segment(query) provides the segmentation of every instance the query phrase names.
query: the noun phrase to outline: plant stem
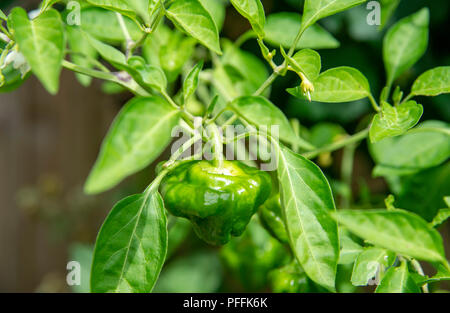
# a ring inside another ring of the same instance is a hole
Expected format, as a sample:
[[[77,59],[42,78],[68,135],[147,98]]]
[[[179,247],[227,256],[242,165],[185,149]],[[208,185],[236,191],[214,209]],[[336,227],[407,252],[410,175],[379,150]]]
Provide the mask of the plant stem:
[[[415,96],[411,93],[405,97],[401,102],[400,104],[402,104],[406,102]]]
[[[126,54],[127,60],[130,56],[131,50],[131,48],[134,44],[134,42],[132,39],[126,26],[123,17],[120,13],[116,12],[116,16],[118,20],[120,26],[126,41]]]
[[[133,55],[135,49],[142,45],[145,41],[147,38],[149,34],[148,32],[145,32],[143,36],[136,42],[134,42],[130,45],[129,50],[130,56]]]
[[[252,136],[257,136],[259,135],[258,132],[248,132],[235,136],[234,138],[228,139],[225,142],[225,144],[230,144],[230,143],[238,141],[246,138]]]
[[[232,116],[221,125],[222,129],[229,125],[233,124],[235,121],[239,119],[239,116],[237,114],[233,114]]]
[[[107,73],[79,66],[66,60],[62,60],[62,66],[66,68],[75,72],[96,78],[113,82],[118,84],[126,88],[136,95],[143,96],[148,96],[148,93],[139,86],[127,83],[119,79],[112,73]]]
[[[81,52],[71,51],[72,50],[67,50],[66,53],[72,55],[77,55],[81,56],[87,60],[90,63],[95,66],[101,71],[106,73],[110,73],[109,69],[105,66],[99,61]]]
[[[115,76],[111,73],[107,73],[102,71],[99,71],[77,65],[66,60],[62,60],[62,66],[68,69],[78,73],[87,75],[92,77],[109,81],[115,82],[119,84],[124,85],[124,83],[122,82]]]
[[[14,39],[12,37],[12,36],[9,31],[5,28],[4,27],[1,23],[1,20],[0,23],[0,31],[2,31],[9,39],[10,40]]]
[[[292,56],[294,53],[297,45],[303,34],[306,29],[307,28],[303,29],[303,25],[301,25],[301,27],[297,34],[296,38],[295,39],[288,52],[288,57],[292,57]]]
[[[224,159],[223,152],[223,140],[219,130],[216,124],[210,124],[209,123],[208,128],[211,133],[212,138],[214,143],[214,159],[217,163],[217,168],[222,168],[223,166]]]
[[[304,153],[303,156],[309,159],[313,158],[324,152],[331,152],[342,148],[346,146],[360,141],[367,137],[369,132],[369,129],[364,129],[364,130],[357,133],[340,141],[331,144],[315,150],[308,152]]]
[[[195,133],[193,137],[192,137],[183,144],[178,150],[174,152],[170,158],[164,165],[164,167],[168,167],[170,166],[177,161],[178,158],[183,155],[183,153],[189,149],[190,149],[192,145],[196,142],[201,139],[201,135],[199,133]]]
[[[6,46],[2,52],[0,56],[0,68],[1,70],[5,61],[6,57],[10,51],[11,48],[13,47],[14,43],[13,41],[10,41]]]
[[[279,75],[275,70],[268,78],[259,88],[253,95],[256,96],[258,96],[262,94],[275,80]]]
[[[341,178],[348,188],[349,192],[348,197],[347,195],[343,197],[343,202],[342,206],[349,209],[352,202],[352,179],[354,160],[354,156],[356,148],[356,144],[350,144],[344,148],[343,153],[341,169]]]
[[[386,92],[382,100],[385,101],[387,101],[389,97],[391,90],[393,81],[392,83],[392,81],[388,81],[387,85],[385,86],[386,90]]]
[[[368,94],[370,95],[368,97],[372,105],[373,109],[377,112],[379,112],[381,110],[375,99],[372,94]]]
[[[410,259],[411,263],[415,269],[421,276],[425,276],[424,272],[420,264],[417,260],[413,259]],[[429,293],[428,284],[424,284],[422,287],[423,292],[425,293]]]
[[[262,94],[275,80],[280,74],[284,72],[287,67],[287,63],[285,59],[281,66],[279,66],[275,68],[273,72],[269,77],[260,87],[254,94],[254,96],[258,96]],[[287,55],[288,57],[292,57],[293,53],[295,52],[295,48],[298,42],[303,34],[305,30],[301,27],[295,39],[293,44],[290,49]],[[273,67],[273,64],[270,65]]]
[[[167,102],[173,106],[175,108],[180,109],[180,108],[170,96],[165,90],[160,90],[160,92],[164,98],[165,98]]]

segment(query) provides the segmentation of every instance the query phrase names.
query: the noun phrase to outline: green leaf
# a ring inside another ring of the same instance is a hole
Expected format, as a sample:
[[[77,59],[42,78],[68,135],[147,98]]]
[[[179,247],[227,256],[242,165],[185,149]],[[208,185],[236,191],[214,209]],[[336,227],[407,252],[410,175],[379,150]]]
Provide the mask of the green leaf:
[[[3,74],[4,80],[3,84],[0,88],[0,93],[8,93],[13,91],[17,89],[28,79],[30,72],[28,72],[23,78],[20,69],[16,69],[14,68],[14,64],[12,63],[7,66],[3,69],[1,71],[2,76]]]
[[[162,47],[167,45],[172,38],[173,37],[180,38],[181,34],[176,31],[172,31],[168,26],[163,23],[161,23],[155,30],[152,35],[147,37],[143,44],[142,49],[142,55],[146,60],[150,64],[164,69],[160,61],[160,56],[164,56],[161,53]],[[174,58],[170,63],[173,63],[178,59]],[[191,38],[191,41],[196,41]]]
[[[450,218],[450,208],[443,208],[445,209],[440,209],[437,214],[434,218],[432,222],[429,224],[433,227],[437,227],[441,225],[443,223],[449,218]]]
[[[224,54],[222,58],[223,65],[231,65],[242,75],[243,79],[236,83],[236,88],[240,91],[242,95],[251,95],[262,85],[269,75],[266,65],[257,57],[251,53],[240,49],[230,42],[226,41],[224,43]]]
[[[380,284],[375,291],[377,293],[419,293],[421,292],[419,288],[410,274],[406,262],[402,262],[401,267],[395,267],[391,268],[387,271]]]
[[[7,21],[7,17],[1,9],[0,10],[0,19],[2,19],[6,21]]]
[[[167,251],[167,222],[162,199],[158,192],[154,191],[149,194],[139,194],[127,197],[116,204],[104,222],[97,238],[94,254],[91,277],[91,292],[118,292],[147,293],[151,291],[158,277],[164,262]]]
[[[84,33],[85,37],[90,45],[99,53],[101,57],[110,63],[117,68],[122,69],[127,63],[125,55],[117,49],[96,39],[87,33]]]
[[[308,80],[313,81],[319,76],[321,68],[321,59],[319,53],[313,50],[309,49],[304,49],[297,52],[292,58],[288,59],[289,64],[297,73],[301,72],[301,73],[305,74]]]
[[[174,23],[189,34],[191,36],[198,40],[204,45],[213,51],[219,54],[222,54],[220,46],[218,31],[215,22],[207,11],[198,0],[175,0],[171,6],[166,10],[166,16]]]
[[[85,186],[85,191],[90,194],[104,191],[114,186],[126,177],[144,168],[155,160],[164,150],[170,142],[172,129],[177,125],[179,118],[179,111],[172,107],[160,98],[152,97],[150,98],[135,98],[128,102],[118,114],[102,144],[99,156],[89,176]]]
[[[219,32],[223,27],[224,22],[226,13],[226,9],[225,6],[226,2],[222,0],[200,0],[200,1],[203,6],[209,13],[214,21]]]
[[[162,93],[166,89],[167,85],[167,81],[166,77],[164,73],[160,68],[146,64],[145,60],[139,56],[134,56],[128,59],[128,64],[130,68],[124,67],[135,80],[137,82],[147,90],[147,91],[152,92],[152,88]]]
[[[140,16],[147,25],[150,25],[151,20],[150,11],[151,7],[150,6],[152,5],[150,0],[127,0],[126,2],[133,10],[136,13]]]
[[[314,163],[284,147],[280,147],[278,162],[278,177],[280,184],[283,209],[291,249],[308,276],[317,283],[331,290],[335,289],[336,270],[339,256],[339,243],[337,226],[329,214],[336,211],[330,187],[325,177],[319,168]]]
[[[366,2],[366,0],[305,0],[304,8],[303,12],[304,16],[302,23],[302,29],[306,29],[320,19],[337,13]]]
[[[222,271],[220,259],[217,254],[211,251],[212,252],[198,252],[173,261],[163,270],[153,291],[155,293],[210,293],[217,292],[222,280]]]
[[[381,25],[379,26],[380,30],[382,30],[388,22],[391,17],[400,3],[401,0],[381,0]]]
[[[436,96],[440,94],[446,93],[450,93],[450,66],[442,66],[427,71],[418,77],[414,83],[411,91],[412,95],[419,96]]]
[[[125,0],[85,0],[89,3],[95,6],[103,8],[109,10],[111,10],[132,18],[136,16],[136,12],[135,14],[133,7],[129,4],[129,1]]]
[[[358,255],[353,268],[351,279],[351,283],[355,286],[367,286],[370,279],[377,278],[380,273],[384,271],[384,269],[390,266],[394,263],[395,259],[395,254],[387,250],[374,247],[366,249]]]
[[[412,174],[424,169],[436,166],[447,160],[450,155],[450,146],[449,135],[435,130],[442,130],[444,131],[449,129],[448,124],[440,121],[427,121],[418,125],[415,129],[420,128],[425,129],[421,132],[411,133],[396,137],[391,138],[387,138],[379,142],[368,145],[370,152],[377,165],[374,170],[374,175],[384,175],[390,172],[396,171],[398,175]]]
[[[68,26],[66,28],[66,32],[69,46],[71,51],[74,52],[71,56],[71,59],[73,63],[86,68],[93,68],[93,64],[85,56],[95,60],[97,57],[97,51],[90,44],[86,42],[82,32],[79,27]],[[83,86],[89,86],[92,80],[92,77],[86,75],[75,73],[76,77]]]
[[[195,92],[198,86],[199,80],[199,75],[203,67],[203,62],[199,62],[190,72],[187,76],[184,82],[183,87],[184,102],[188,102],[187,101]]]
[[[365,98],[370,95],[370,87],[368,82],[364,75],[356,69],[349,67],[336,67],[328,70],[322,73],[313,81],[314,91],[311,95],[313,101],[332,103],[337,103],[353,101]],[[300,98],[304,98],[304,94],[300,87],[286,89],[292,95]]]
[[[356,235],[380,247],[405,255],[422,260],[431,261],[445,261],[445,255],[441,236],[437,231],[428,225],[426,221],[417,215],[403,210],[340,210],[335,216],[338,222],[343,225],[350,231]]]
[[[146,64],[145,60],[139,56],[133,56],[127,61],[126,57],[122,52],[111,46],[104,43],[85,33],[86,38],[93,48],[97,50],[101,57],[110,62],[113,66],[130,74],[135,81],[146,90],[151,93],[155,89],[160,92],[166,89],[167,85],[167,79],[162,70],[157,67]]]
[[[148,0],[148,4],[147,9],[148,7],[148,13],[150,17],[154,17],[153,16],[160,8],[163,0]]]
[[[126,40],[117,18],[115,12],[96,7],[89,7],[81,9],[81,29],[93,36],[97,39],[112,44],[118,44],[122,43]],[[142,35],[142,33],[138,26],[128,17],[124,16],[124,22],[132,40],[137,41]]]
[[[245,96],[236,99],[228,105],[238,114],[238,115],[254,125],[259,126],[257,127],[263,126],[267,127],[267,131],[271,131],[271,126],[275,125],[279,126],[279,136],[281,140],[291,143],[295,143],[299,141],[297,136],[291,126],[288,120],[282,111],[271,102],[265,98],[260,96]]]
[[[386,102],[382,102],[381,112],[377,113],[374,117],[370,129],[369,135],[372,143],[377,142],[385,138],[397,136],[403,134],[409,129],[415,126],[419,121],[423,113],[423,106],[411,100],[396,106],[392,106]]]
[[[232,5],[234,6],[237,11],[249,21],[254,31],[255,31],[259,38],[264,38],[265,34],[264,32],[265,18],[265,14],[263,6],[260,0],[231,0]]]
[[[62,61],[64,56],[65,42],[64,30],[61,18],[58,11],[51,9],[41,14],[35,19],[30,21],[25,10],[19,7],[15,7],[10,13],[8,23],[21,52],[29,64],[33,72],[39,79],[47,90],[52,94],[56,94],[59,88],[59,78],[62,67]]]
[[[363,247],[354,241],[347,232],[340,231],[339,240],[340,238],[340,249],[341,247],[339,258],[339,264],[352,264],[361,252],[363,252]]]
[[[168,78],[169,82],[173,82],[177,78],[181,71],[183,67],[192,55],[194,51],[194,47],[196,43],[196,40],[190,37],[186,38],[182,34],[178,32],[170,33],[170,37],[166,43],[162,43],[160,48],[158,57],[160,66],[164,69]],[[159,49],[152,45],[151,49]]]
[[[300,30],[302,18],[300,14],[289,12],[282,12],[268,15],[264,30],[266,36],[263,40],[276,47],[282,46],[284,48],[289,49],[293,44],[299,28]],[[295,48],[298,50],[303,48],[320,49],[330,49],[339,47],[339,42],[328,32],[318,25],[314,25],[305,31]]]
[[[390,84],[400,75],[416,63],[426,51],[428,43],[428,35],[429,13],[428,8],[424,8],[416,13],[405,18],[396,23],[387,33],[383,42],[383,57],[387,73],[388,84]]]

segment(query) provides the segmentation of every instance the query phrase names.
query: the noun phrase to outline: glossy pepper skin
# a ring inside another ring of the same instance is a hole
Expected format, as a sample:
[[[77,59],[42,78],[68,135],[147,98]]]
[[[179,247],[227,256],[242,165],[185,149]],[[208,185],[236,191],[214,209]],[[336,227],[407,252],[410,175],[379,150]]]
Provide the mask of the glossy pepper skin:
[[[288,243],[288,237],[282,215],[282,211],[280,195],[279,193],[273,193],[270,197],[260,208],[258,212],[261,222],[263,226],[271,235],[277,239],[282,243]]]
[[[190,162],[179,166],[164,178],[161,184],[161,192],[166,207],[171,214],[189,219],[192,223],[196,234],[207,243],[215,245],[222,245],[228,242],[232,236],[241,236],[252,216],[261,204],[267,199],[271,192],[271,179],[269,174],[248,166],[238,161],[224,161],[221,168],[215,166],[213,162],[203,160]]]

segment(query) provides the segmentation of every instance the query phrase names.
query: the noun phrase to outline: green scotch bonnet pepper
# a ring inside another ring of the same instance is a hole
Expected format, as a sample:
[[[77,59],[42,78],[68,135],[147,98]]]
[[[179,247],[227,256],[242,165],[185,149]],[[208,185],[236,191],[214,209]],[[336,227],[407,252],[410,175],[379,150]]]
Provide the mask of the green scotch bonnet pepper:
[[[164,178],[161,184],[161,191],[165,205],[169,212],[175,216],[186,218],[190,220],[197,235],[206,242],[213,245],[222,245],[228,242],[232,236],[240,236],[244,231],[251,218],[258,208],[270,196],[272,185],[270,174],[244,164],[238,161],[230,161],[224,160],[222,167],[216,167],[214,162],[202,160],[189,162],[181,165],[176,168]]]

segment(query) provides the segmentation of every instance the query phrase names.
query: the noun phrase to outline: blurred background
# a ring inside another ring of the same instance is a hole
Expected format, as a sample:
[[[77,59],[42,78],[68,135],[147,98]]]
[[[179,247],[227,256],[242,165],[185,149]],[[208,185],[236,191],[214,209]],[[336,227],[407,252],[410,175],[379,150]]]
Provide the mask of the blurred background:
[[[154,165],[126,180],[113,190],[99,196],[85,196],[81,189],[98,153],[100,145],[114,117],[131,95],[126,93],[110,95],[103,93],[101,82],[95,81],[88,89],[81,86],[72,73],[64,70],[61,77],[61,87],[57,96],[50,96],[34,77],[30,77],[17,91],[0,94],[0,292],[53,292],[88,291],[88,276],[92,245],[102,222],[114,203],[125,196],[142,191],[154,175]],[[197,240],[186,223],[179,220],[172,229],[170,258],[155,291],[269,291],[266,268],[282,262],[270,246],[270,239],[256,230],[248,233],[254,243],[262,247],[260,251],[237,260],[236,252],[244,248],[216,250]],[[323,20],[319,23],[341,42],[340,48],[320,51],[324,69],[345,65],[357,68],[369,78],[374,94],[378,94],[384,83],[384,73],[381,50],[382,36],[386,32],[366,23],[367,9],[361,6]],[[307,103],[289,96],[284,89],[298,85],[298,77],[290,74],[274,83],[271,99],[291,118],[297,118],[307,129],[320,122],[340,123],[350,134],[372,109],[366,100],[346,104],[345,109],[338,104]],[[448,40],[450,2],[446,0],[402,0],[387,26],[427,5],[431,10],[430,40],[427,54],[398,82],[406,91],[417,76],[426,70],[441,65],[450,65],[450,46]],[[360,205],[382,205],[384,198],[389,192],[387,183],[382,179],[375,179],[370,175],[373,165],[364,142],[356,152],[352,189],[355,200]],[[438,119],[450,122],[450,97],[445,95],[440,97],[419,99],[425,108],[423,119]],[[222,35],[234,40],[249,29],[249,25],[233,8],[228,7]],[[301,12],[303,0],[263,0],[266,14],[289,11]],[[83,267],[82,285],[71,288],[66,285],[66,265],[69,260],[78,260]],[[337,151],[323,164],[328,177],[338,177],[342,155]],[[41,1],[27,0],[15,1],[1,0],[0,7],[6,14],[12,6],[21,6],[28,10],[36,9]],[[254,259],[265,259],[266,263],[256,265],[262,269],[260,274],[242,279],[249,267],[256,267]],[[256,41],[252,40],[243,44],[242,48],[260,56]],[[446,243],[448,257],[450,240],[448,223],[440,228]],[[340,291],[355,291],[343,278]],[[433,188],[433,185],[424,185],[422,189]],[[223,275],[229,270],[236,275]],[[168,151],[160,159],[167,159]],[[335,194],[340,194],[336,184]]]

